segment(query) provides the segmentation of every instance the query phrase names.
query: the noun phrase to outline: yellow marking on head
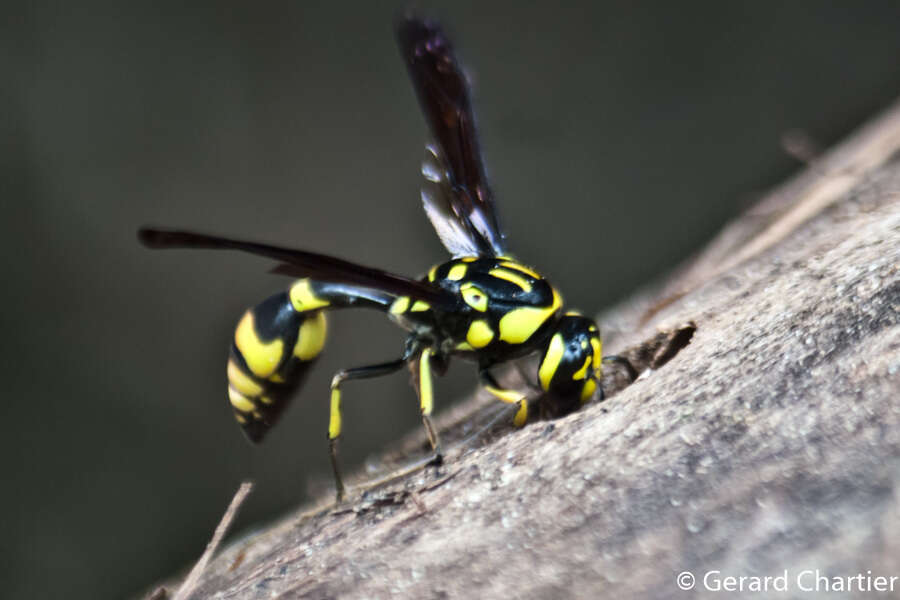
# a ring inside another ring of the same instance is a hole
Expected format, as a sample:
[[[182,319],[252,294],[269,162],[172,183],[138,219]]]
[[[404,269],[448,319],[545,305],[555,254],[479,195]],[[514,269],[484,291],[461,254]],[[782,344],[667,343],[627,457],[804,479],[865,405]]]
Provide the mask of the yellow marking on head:
[[[308,361],[316,357],[321,351],[325,342],[327,330],[327,322],[324,313],[320,311],[309,318],[305,319],[299,328],[297,341],[293,350],[293,355],[303,361]]]
[[[247,423],[247,419],[241,414],[237,412],[234,413],[235,418],[240,425],[244,425]]]
[[[450,268],[447,274],[446,279],[457,281],[462,279],[465,275],[468,269],[467,264],[456,264]]]
[[[582,367],[578,371],[573,374],[572,379],[576,381],[585,379],[587,375],[588,370],[591,365],[591,357],[587,356]]]
[[[493,340],[495,333],[487,322],[483,320],[475,320],[470,324],[466,338],[467,342],[474,348],[482,348],[487,345]]]
[[[277,372],[272,374],[272,375],[268,377],[268,381],[274,382],[275,383],[284,383],[286,382],[284,378],[279,374]]]
[[[429,271],[427,277],[429,282],[434,282],[436,278],[436,273],[439,265],[434,265]]]
[[[585,383],[582,389],[581,398],[581,402],[584,403],[589,400],[596,390],[597,385],[595,381],[589,378]]]
[[[328,434],[328,437],[331,441],[337,438],[341,435],[342,425],[342,419],[340,406],[341,402],[341,395],[339,387],[332,387],[330,405],[330,414]]]
[[[243,395],[233,387],[229,385],[228,390],[228,395],[231,405],[236,409],[244,413],[249,413],[255,410],[256,408],[255,404],[248,398]]]
[[[297,312],[303,312],[329,306],[330,301],[317,297],[311,288],[310,279],[301,279],[294,284],[290,289],[289,293],[290,299],[294,308]]]
[[[239,392],[245,396],[252,397],[260,395],[264,388],[244,372],[234,360],[229,359],[227,366],[227,378],[229,383]]]
[[[526,274],[536,279],[542,279],[542,277],[537,273],[535,271],[516,262],[506,260],[501,262],[500,261],[500,266],[510,268]]]
[[[431,309],[431,305],[426,302],[421,300],[417,300],[411,307],[411,312],[421,312],[426,311]]]
[[[565,351],[564,343],[562,334],[556,333],[551,339],[539,369],[539,380],[544,391],[548,390],[551,381],[560,363]]]
[[[473,351],[474,349],[471,344],[470,345],[468,341],[464,341],[456,344],[455,348],[456,350],[467,351]]]
[[[410,298],[407,296],[401,296],[396,299],[390,306],[389,311],[392,314],[401,314],[406,312],[409,307],[410,302]]]
[[[598,330],[599,329],[595,326],[597,325],[590,325],[589,327],[589,331],[592,332],[597,332]]]
[[[593,351],[593,368],[597,369],[601,366],[602,362],[602,343],[599,337],[593,337],[589,340]]]
[[[461,260],[462,262],[467,263],[475,262],[478,258],[476,257],[465,257],[461,258]]]
[[[488,306],[488,299],[486,294],[472,282],[468,282],[460,285],[460,292],[465,302],[474,309],[484,313]]]
[[[266,343],[260,340],[255,329],[253,313],[248,310],[242,318],[236,329],[234,340],[236,345],[252,374],[260,378],[268,378],[277,368],[283,355],[284,345],[282,339],[276,339]]]
[[[553,301],[551,306],[545,308],[533,307],[523,307],[511,310],[502,317],[499,323],[500,339],[512,344],[522,343],[529,339],[546,321],[556,313],[561,304],[561,298],[554,288],[553,293]]]
[[[525,292],[530,292],[532,289],[532,283],[520,275],[508,269],[500,268],[496,268],[489,271],[489,274],[493,276],[510,282],[520,287]]]
[[[588,348],[588,343],[586,340],[582,340],[580,345],[583,350]]]
[[[433,409],[433,390],[430,363],[430,359],[432,352],[431,348],[426,348],[421,355],[419,363],[419,384],[420,404],[422,415],[430,415]]]

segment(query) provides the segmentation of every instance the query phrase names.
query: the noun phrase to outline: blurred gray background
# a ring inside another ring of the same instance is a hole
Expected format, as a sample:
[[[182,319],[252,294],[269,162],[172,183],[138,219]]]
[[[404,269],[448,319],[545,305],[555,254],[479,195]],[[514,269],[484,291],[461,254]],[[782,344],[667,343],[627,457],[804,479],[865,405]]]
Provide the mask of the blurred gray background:
[[[309,481],[330,483],[325,440],[328,380],[336,369],[394,357],[401,350],[402,334],[376,313],[335,314],[325,355],[286,417],[261,448],[243,440],[225,400],[224,369],[232,329],[242,310],[288,285],[260,259],[223,252],[151,252],[137,245],[134,232],[140,224],[173,225],[309,248],[411,275],[446,257],[420,209],[416,188],[425,129],[392,38],[392,18],[401,4],[193,2],[7,4],[0,27],[2,206],[2,456],[6,474],[0,499],[2,596],[12,598],[114,598],[136,593],[197,558],[240,480],[251,477],[259,484],[241,514],[239,529],[275,518],[308,497]],[[785,131],[800,129],[825,148],[900,94],[900,3],[835,3],[488,3],[459,1],[421,6],[446,24],[474,81],[483,145],[508,237],[519,257],[548,273],[572,305],[594,313],[677,264],[709,239],[728,218],[799,167],[778,145]],[[345,464],[358,463],[419,423],[414,395],[401,375],[346,387]],[[457,364],[447,383],[438,381],[440,406],[474,386],[472,367]]]

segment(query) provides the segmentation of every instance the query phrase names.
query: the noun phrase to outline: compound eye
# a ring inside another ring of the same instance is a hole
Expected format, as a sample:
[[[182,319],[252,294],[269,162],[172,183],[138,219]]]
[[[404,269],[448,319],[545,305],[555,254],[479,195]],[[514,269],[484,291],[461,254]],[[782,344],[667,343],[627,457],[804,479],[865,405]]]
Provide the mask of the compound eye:
[[[468,282],[460,286],[460,292],[465,302],[477,311],[484,312],[487,310],[488,300],[487,295],[473,283]]]

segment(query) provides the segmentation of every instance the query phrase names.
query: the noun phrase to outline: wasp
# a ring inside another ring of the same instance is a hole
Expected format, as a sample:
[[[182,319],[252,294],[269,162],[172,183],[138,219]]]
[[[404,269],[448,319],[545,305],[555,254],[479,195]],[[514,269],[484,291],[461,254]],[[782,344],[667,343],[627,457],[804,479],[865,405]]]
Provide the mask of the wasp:
[[[500,385],[492,373],[494,366],[538,354],[536,378],[542,392],[537,400],[542,414],[558,416],[570,413],[598,393],[603,360],[600,330],[594,320],[565,309],[560,293],[541,273],[513,257],[508,250],[482,160],[467,80],[457,61],[451,43],[437,23],[406,15],[396,24],[396,38],[431,134],[421,169],[424,181],[420,194],[426,214],[452,259],[431,267],[423,277],[415,279],[318,253],[185,231],[150,228],[139,229],[139,241],[151,248],[193,248],[241,250],[278,261],[271,271],[297,279],[290,287],[246,311],[237,324],[227,365],[228,399],[237,421],[250,441],[258,443],[276,422],[322,350],[327,337],[327,312],[351,307],[379,310],[408,332],[401,357],[391,361],[341,370],[332,378],[327,436],[338,502],[346,495],[336,449],[342,430],[342,389],[346,381],[384,376],[408,366],[413,372],[424,426],[437,464],[443,459],[440,438],[431,418],[434,406],[433,374],[443,375],[454,356],[476,363],[481,385],[500,401],[515,405],[514,424],[523,427],[529,416],[529,395]]]

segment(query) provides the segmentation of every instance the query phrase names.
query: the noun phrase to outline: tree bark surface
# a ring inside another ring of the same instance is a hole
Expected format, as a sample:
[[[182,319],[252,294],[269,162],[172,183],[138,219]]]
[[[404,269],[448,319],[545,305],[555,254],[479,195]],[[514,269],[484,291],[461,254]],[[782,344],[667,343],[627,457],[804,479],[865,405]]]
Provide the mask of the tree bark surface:
[[[646,369],[635,383],[560,420],[536,422],[520,430],[497,426],[476,441],[454,443],[489,416],[498,406],[478,396],[443,419],[451,449],[443,467],[420,470],[335,507],[321,506],[234,541],[209,564],[192,598],[289,598],[672,598],[716,596],[702,579],[711,571],[734,577],[787,576],[788,590],[777,597],[812,597],[796,578],[809,569],[827,577],[900,576],[900,169],[900,108],[899,104],[772,193],[726,229],[699,255],[667,281],[600,316],[607,350],[628,356]],[[680,590],[675,577],[688,570],[696,579],[691,593]],[[696,329],[688,344],[672,341],[688,322]],[[896,580],[884,597],[900,597],[900,580]],[[839,597],[868,597],[872,592],[850,590]],[[624,384],[610,376],[610,391]],[[421,437],[406,446],[421,450]]]

